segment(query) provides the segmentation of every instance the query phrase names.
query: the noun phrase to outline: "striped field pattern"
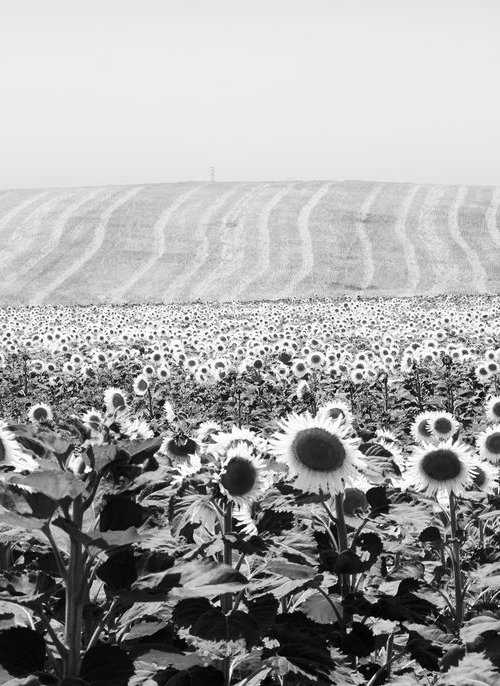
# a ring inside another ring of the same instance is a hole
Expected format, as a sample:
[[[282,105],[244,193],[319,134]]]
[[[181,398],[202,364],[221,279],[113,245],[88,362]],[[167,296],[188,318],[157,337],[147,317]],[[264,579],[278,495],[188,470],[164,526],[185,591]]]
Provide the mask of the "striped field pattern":
[[[6,191],[0,192],[0,304],[70,304],[217,300],[221,301],[323,296],[343,294],[403,295],[449,293],[500,293],[500,188],[490,187],[441,186],[353,181],[285,181],[264,183],[184,183],[115,187]]]

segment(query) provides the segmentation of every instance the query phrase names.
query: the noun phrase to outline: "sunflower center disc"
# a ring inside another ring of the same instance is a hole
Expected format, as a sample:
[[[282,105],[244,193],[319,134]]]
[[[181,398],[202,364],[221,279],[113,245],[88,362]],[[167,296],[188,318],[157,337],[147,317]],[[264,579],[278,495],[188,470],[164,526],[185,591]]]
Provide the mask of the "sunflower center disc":
[[[500,402],[498,402],[493,405],[492,411],[495,416],[500,417]]]
[[[428,477],[432,478],[439,481],[446,481],[456,478],[461,472],[462,468],[460,460],[454,451],[445,449],[438,449],[427,453],[422,460],[422,469]]]
[[[167,447],[168,451],[176,457],[185,458],[195,453],[196,449],[196,444],[192,439],[188,439],[183,445],[178,445],[174,438],[168,442]]]
[[[117,394],[114,394],[112,398],[112,403],[113,407],[117,409],[121,409],[125,407],[124,401],[122,396]]]
[[[241,457],[234,457],[229,462],[226,467],[225,473],[221,476],[220,480],[225,489],[232,495],[237,496],[243,496],[249,493],[255,485],[257,474],[255,467],[249,460]]]
[[[344,417],[344,412],[339,408],[333,408],[329,411],[329,415],[331,419],[336,419],[341,416],[342,417]]]
[[[489,452],[493,453],[498,454],[500,453],[500,433],[496,432],[488,436],[486,440],[486,448]]]
[[[34,412],[33,415],[34,419],[38,421],[42,421],[46,419],[47,417],[47,413],[45,409],[41,408],[37,408]]]
[[[452,425],[449,419],[443,417],[437,419],[434,424],[434,427],[437,432],[443,434],[449,433],[452,429]]]
[[[299,431],[292,444],[292,450],[296,458],[304,465],[315,471],[334,471],[338,469],[343,465],[346,455],[345,449],[339,438],[324,429],[318,428],[312,428]]]

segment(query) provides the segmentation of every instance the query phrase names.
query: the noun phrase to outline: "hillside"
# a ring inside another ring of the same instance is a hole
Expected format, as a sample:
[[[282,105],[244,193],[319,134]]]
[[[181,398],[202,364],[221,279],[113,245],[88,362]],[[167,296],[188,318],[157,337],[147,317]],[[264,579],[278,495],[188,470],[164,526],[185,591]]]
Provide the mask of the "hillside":
[[[329,182],[290,181],[269,183],[182,183],[139,186],[6,191],[0,192],[0,304],[28,304],[210,300],[239,300],[361,293],[391,295],[435,293],[500,293],[500,188],[441,186],[351,181]]]

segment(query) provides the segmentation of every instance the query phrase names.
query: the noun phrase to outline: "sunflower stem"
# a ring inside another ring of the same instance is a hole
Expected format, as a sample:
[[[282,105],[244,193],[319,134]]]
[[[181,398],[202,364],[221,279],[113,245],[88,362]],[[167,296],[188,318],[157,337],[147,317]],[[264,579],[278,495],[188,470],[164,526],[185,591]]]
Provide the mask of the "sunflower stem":
[[[339,553],[341,554],[349,549],[347,531],[344,513],[344,492],[335,493],[336,520],[338,541],[339,545]],[[339,574],[342,600],[344,599],[350,594],[350,574]],[[350,621],[349,614],[344,607],[343,612],[343,618],[345,626],[348,626]]]
[[[224,512],[223,523],[223,538],[224,542],[223,555],[223,563],[232,567],[232,549],[226,537],[231,533],[232,523],[232,503],[228,501]],[[221,608],[224,613],[227,614],[232,610],[232,593],[223,593],[221,596]]]
[[[462,589],[461,564],[460,553],[460,542],[458,536],[456,499],[455,495],[451,492],[449,497],[450,503],[450,522],[452,538],[452,553],[451,557],[454,576],[455,604],[455,630],[458,635],[462,624],[464,600]]]

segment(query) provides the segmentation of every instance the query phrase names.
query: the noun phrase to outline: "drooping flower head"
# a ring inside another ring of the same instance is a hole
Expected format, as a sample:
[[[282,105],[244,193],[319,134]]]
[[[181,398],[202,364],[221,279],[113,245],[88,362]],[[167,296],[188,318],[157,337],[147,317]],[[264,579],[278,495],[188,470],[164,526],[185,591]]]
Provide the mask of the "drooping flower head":
[[[435,444],[425,444],[415,447],[409,461],[409,465],[405,475],[405,480],[407,484],[429,495],[434,495],[441,491],[445,491],[449,494],[461,495],[472,480],[472,464],[468,448],[463,444],[458,443],[449,440]]]
[[[364,467],[362,456],[357,447],[357,441],[349,437],[350,428],[345,425],[340,417],[334,421],[324,416],[313,416],[308,412],[302,415],[293,413],[279,423],[280,430],[274,434],[271,440],[271,451],[279,461],[287,463],[291,474],[297,477],[293,485],[300,490],[335,494],[344,490],[360,473],[356,470]]]
[[[494,465],[500,464],[500,424],[496,424],[488,428],[476,437],[476,444],[479,450],[480,457],[487,460]]]
[[[226,452],[221,464],[221,470],[219,476],[219,486],[222,493],[236,504],[242,506],[255,500],[265,490],[269,483],[266,477],[265,462],[260,457],[256,457],[250,446],[243,442],[238,442],[230,447]]]
[[[430,441],[432,438],[432,434],[429,425],[429,423],[433,416],[433,413],[429,411],[419,413],[415,418],[411,427],[411,434],[415,441],[421,442],[422,441]]]
[[[490,493],[494,493],[498,486],[498,469],[496,467],[486,460],[476,459],[472,461],[472,479],[471,490],[479,495],[484,496]]]
[[[500,422],[500,396],[492,396],[487,400],[486,405],[486,416],[489,422]]]
[[[149,386],[149,378],[144,374],[139,374],[134,380],[133,385],[134,393],[138,396],[144,396],[148,390]]]
[[[106,409],[109,414],[113,414],[118,411],[122,411],[126,409],[127,406],[125,393],[121,389],[110,387],[104,393],[104,401]]]
[[[317,412],[317,416],[323,416],[333,421],[337,420],[339,418],[347,425],[351,425],[353,421],[353,416],[347,404],[343,401],[339,399],[334,399],[319,407]]]
[[[8,429],[4,420],[0,420],[0,467],[6,466],[14,468],[17,472],[26,470],[33,471],[38,469],[39,465],[35,459],[29,454],[25,452],[16,440],[14,434]]]
[[[167,456],[175,463],[185,463],[190,462],[197,457],[198,449],[198,445],[196,441],[188,436],[183,431],[179,431],[175,433],[167,435],[163,441],[159,452]]]

